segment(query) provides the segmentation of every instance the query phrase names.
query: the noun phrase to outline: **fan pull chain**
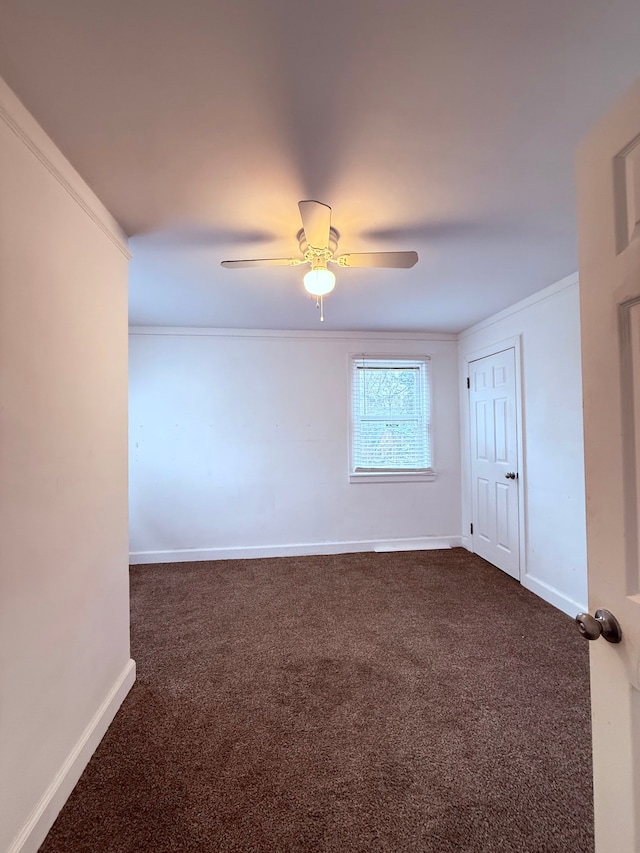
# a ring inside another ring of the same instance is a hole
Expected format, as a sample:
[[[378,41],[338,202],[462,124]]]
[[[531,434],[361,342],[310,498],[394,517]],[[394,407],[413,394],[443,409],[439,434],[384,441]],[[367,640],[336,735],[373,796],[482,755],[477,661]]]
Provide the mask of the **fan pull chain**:
[[[323,300],[323,296],[321,296],[320,299],[320,321],[324,323],[324,315]]]

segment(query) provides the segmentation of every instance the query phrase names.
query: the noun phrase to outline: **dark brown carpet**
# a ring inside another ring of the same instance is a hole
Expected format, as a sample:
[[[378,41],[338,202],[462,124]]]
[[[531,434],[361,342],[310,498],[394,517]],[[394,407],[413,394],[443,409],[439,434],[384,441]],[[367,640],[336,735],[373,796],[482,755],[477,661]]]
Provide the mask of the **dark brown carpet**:
[[[131,568],[132,654],[138,664],[138,680],[41,849],[42,853],[205,851],[344,853],[379,851],[587,853],[593,850],[587,646],[568,618],[477,557],[455,550],[142,566]]]

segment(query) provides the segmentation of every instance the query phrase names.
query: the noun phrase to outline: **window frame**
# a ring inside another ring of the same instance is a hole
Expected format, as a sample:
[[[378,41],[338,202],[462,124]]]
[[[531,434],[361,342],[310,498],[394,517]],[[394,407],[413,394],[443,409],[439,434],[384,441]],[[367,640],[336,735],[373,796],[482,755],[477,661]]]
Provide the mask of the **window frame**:
[[[433,415],[433,385],[431,356],[427,354],[367,353],[349,353],[349,472],[348,477],[350,483],[383,483],[424,482],[433,481],[438,477],[434,466]],[[355,425],[354,410],[355,380],[357,364],[368,360],[394,363],[399,366],[419,363],[424,377],[427,438],[427,442],[431,463],[430,467],[417,469],[394,469],[356,470],[354,463],[354,453]]]

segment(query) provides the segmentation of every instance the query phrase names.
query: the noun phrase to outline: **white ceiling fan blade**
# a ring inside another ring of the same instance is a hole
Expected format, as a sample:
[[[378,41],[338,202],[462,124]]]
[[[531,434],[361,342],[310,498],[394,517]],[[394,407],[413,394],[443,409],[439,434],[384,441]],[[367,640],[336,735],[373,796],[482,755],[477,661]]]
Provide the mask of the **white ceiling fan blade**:
[[[303,200],[298,203],[298,205],[306,239],[309,246],[315,249],[323,249],[328,248],[329,242],[331,219],[331,207],[315,200]]]
[[[240,268],[278,266],[296,266],[304,262],[303,260],[294,258],[272,258],[270,259],[257,259],[235,260],[227,260],[221,262],[221,266],[231,269]]]
[[[414,251],[403,251],[401,252],[388,252],[354,253],[343,254],[334,259],[340,266],[347,267],[392,268],[411,268],[418,262],[418,254]]]

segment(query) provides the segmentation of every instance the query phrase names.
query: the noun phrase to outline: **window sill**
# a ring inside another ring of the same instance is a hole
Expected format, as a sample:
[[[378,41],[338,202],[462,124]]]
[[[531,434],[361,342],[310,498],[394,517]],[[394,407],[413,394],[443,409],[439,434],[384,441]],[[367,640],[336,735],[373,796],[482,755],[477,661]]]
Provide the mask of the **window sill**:
[[[437,475],[435,471],[404,472],[394,471],[392,472],[350,472],[349,477],[349,483],[395,483],[418,482],[429,482],[437,480]]]

